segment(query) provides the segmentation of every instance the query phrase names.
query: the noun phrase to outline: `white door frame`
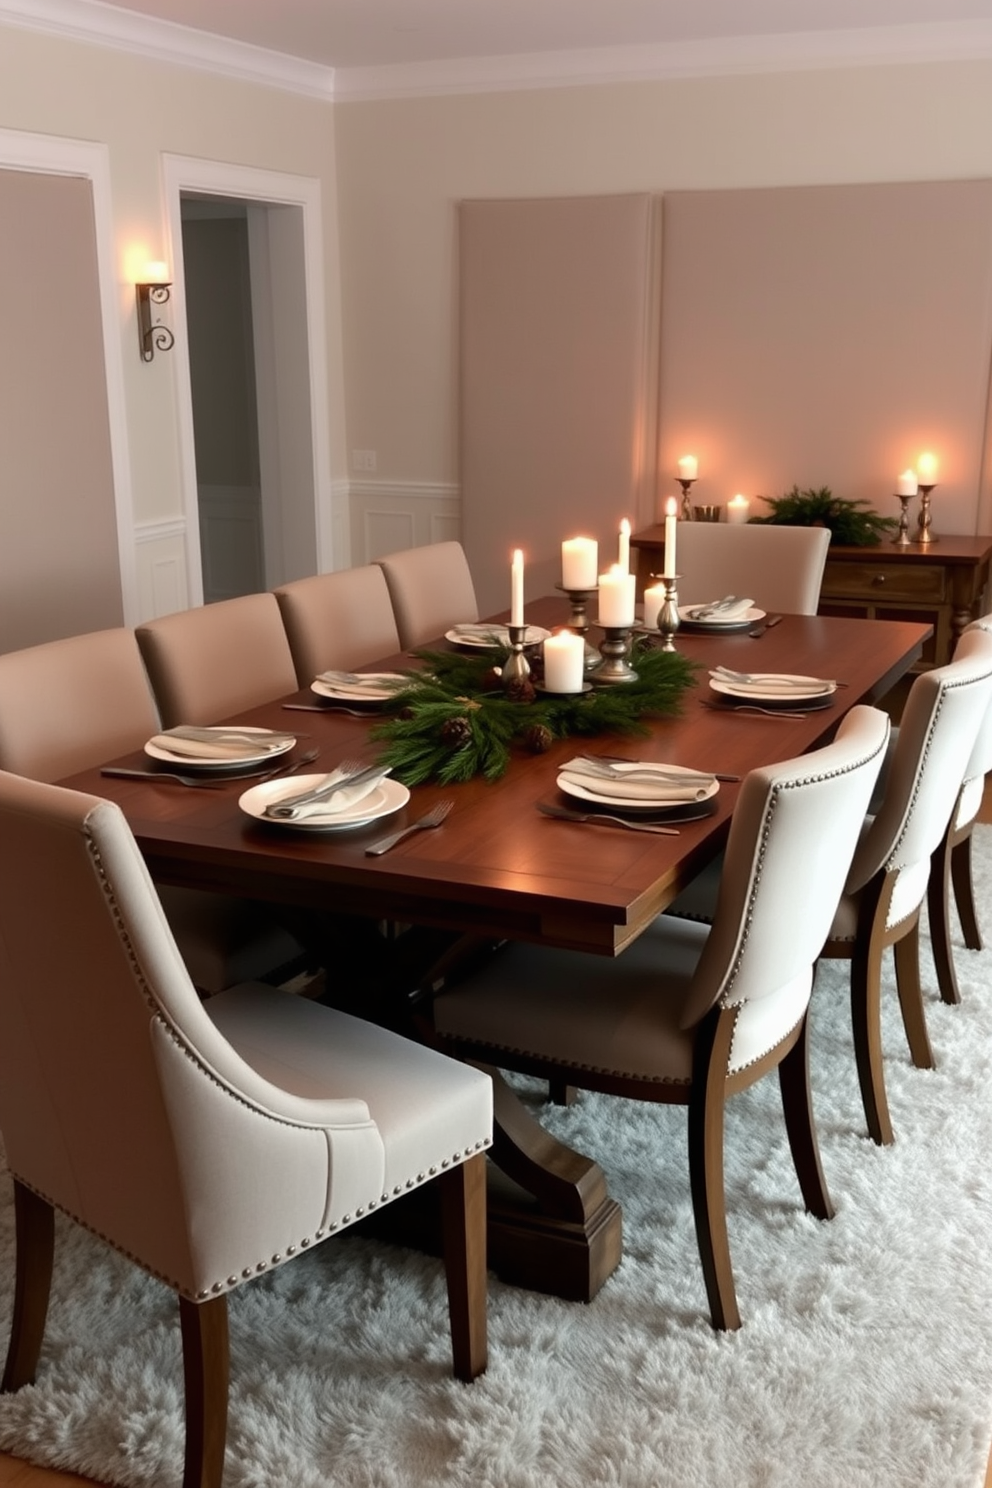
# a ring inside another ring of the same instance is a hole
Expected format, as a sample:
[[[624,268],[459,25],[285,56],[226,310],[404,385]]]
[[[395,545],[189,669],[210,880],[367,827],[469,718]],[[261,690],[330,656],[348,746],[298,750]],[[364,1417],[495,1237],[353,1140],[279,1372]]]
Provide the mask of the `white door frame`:
[[[182,240],[181,195],[184,191],[212,194],[265,204],[297,206],[302,209],[310,400],[311,453],[315,507],[314,516],[318,571],[333,568],[331,504],[331,464],[328,428],[329,408],[323,246],[320,182],[316,179],[165,153],[162,158],[163,185],[173,284],[172,299],[177,345],[187,346]],[[177,388],[177,406],[183,510],[185,515],[189,602],[192,607],[203,602],[192,397],[188,355],[184,354],[173,359]]]
[[[0,168],[86,178],[90,182],[93,198],[99,295],[105,367],[111,464],[114,494],[123,618],[124,625],[138,624],[139,612],[135,536],[122,343],[122,292],[118,273],[112,205],[109,147],[104,144],[0,128]]]

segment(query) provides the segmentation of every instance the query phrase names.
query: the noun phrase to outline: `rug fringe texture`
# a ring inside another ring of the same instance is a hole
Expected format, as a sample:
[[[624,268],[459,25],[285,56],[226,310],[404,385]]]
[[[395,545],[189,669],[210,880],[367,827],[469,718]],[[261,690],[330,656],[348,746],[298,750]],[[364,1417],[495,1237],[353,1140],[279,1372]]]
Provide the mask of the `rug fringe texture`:
[[[774,1076],[729,1103],[727,1125],[727,1208],[743,1329],[720,1336],[709,1325],[692,1223],[685,1152],[685,1111],[584,1094],[571,1109],[547,1108],[544,1119],[571,1145],[598,1158],[624,1211],[624,1262],[590,1306],[562,1302],[490,1281],[490,1370],[472,1387],[451,1378],[444,1280],[438,1261],[347,1235],[243,1287],[231,1296],[232,1382],[224,1488],[727,1488],[982,1488],[992,1427],[992,950],[969,952],[954,945],[963,1005],[941,1005],[925,937],[922,961],[936,1071],[911,1068],[889,966],[884,997],[885,1068],[897,1142],[880,1150],[866,1138],[853,1059],[845,965],[823,965],[812,1008],[812,1078],[824,1167],[838,1214],[823,1224],[805,1215],[790,1161]],[[178,1309],[171,1293],[69,1223],[59,1220],[54,1291],[37,1384],[0,1399],[0,1448],[42,1465],[76,1471],[125,1488],[176,1488],[182,1477],[183,1409]],[[0,1181],[0,1347],[6,1348],[12,1299],[14,1222],[6,1171]],[[975,832],[976,898],[992,934],[992,826]]]

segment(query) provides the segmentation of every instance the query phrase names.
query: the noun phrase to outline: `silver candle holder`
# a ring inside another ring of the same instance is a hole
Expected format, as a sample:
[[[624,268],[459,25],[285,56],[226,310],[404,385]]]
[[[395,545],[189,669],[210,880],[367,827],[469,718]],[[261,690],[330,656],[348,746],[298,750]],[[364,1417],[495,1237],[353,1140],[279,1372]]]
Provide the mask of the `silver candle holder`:
[[[900,547],[909,547],[911,543],[908,510],[909,502],[913,499],[911,495],[899,492],[895,494],[901,503],[901,508],[897,535],[892,540],[893,544]]]
[[[681,520],[694,520],[694,515],[691,500],[691,489],[696,478],[686,478],[679,476],[677,478],[682,490]]]
[[[671,652],[676,650],[674,638],[680,624],[677,589],[678,575],[661,575],[661,581],[665,587],[665,595],[658,613],[657,627],[662,638],[661,650]]]
[[[604,637],[600,644],[599,651],[602,659],[589,675],[593,685],[611,685],[636,681],[638,677],[636,670],[631,666],[629,658],[633,633],[629,627],[604,627]]]
[[[930,500],[931,493],[936,483],[922,484],[918,488],[921,501],[920,509],[917,520],[917,528],[916,543],[922,546],[927,546],[937,541],[936,536],[932,533],[931,526],[932,518]]]
[[[584,669],[587,674],[599,664],[600,652],[589,643],[587,636],[589,625],[586,606],[598,592],[598,586],[579,589],[572,589],[557,583],[556,588],[568,597],[571,607],[571,614],[567,626],[572,632],[582,636],[585,642]]]
[[[531,667],[524,653],[524,645],[527,629],[526,625],[515,625],[509,624],[507,628],[510,647],[510,653],[502,668],[502,680],[504,687],[509,687],[512,683],[529,679],[531,672]]]

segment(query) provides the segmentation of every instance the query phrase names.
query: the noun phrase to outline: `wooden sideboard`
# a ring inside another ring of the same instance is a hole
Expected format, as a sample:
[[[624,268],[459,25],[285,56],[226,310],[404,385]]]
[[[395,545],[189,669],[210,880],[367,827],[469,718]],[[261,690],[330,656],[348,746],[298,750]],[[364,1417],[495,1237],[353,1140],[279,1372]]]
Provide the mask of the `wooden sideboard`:
[[[939,536],[931,545],[900,548],[889,541],[867,547],[830,547],[826,564],[818,613],[828,615],[919,621],[933,625],[933,636],[926,644],[921,666],[940,665],[949,660],[962,629],[981,612],[981,602],[989,581],[992,536]],[[664,546],[663,524],[657,524],[631,536],[631,549],[636,552],[638,597],[652,575],[661,572]]]

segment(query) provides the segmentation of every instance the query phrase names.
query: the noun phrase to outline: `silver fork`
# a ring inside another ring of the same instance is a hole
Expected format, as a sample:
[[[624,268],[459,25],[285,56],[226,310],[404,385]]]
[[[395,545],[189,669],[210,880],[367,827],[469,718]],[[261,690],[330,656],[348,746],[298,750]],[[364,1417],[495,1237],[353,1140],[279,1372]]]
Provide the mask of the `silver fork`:
[[[381,855],[410,835],[421,830],[430,829],[440,826],[453,808],[453,800],[441,800],[415,822],[403,829],[378,840],[365,848],[365,854],[371,856]]]
[[[758,705],[734,705],[724,706],[717,704],[712,704],[704,701],[703,706],[715,711],[729,715],[747,715],[772,717],[781,719],[802,720],[808,716],[807,712],[791,711],[775,708],[764,708]]]
[[[614,816],[606,813],[585,813],[540,802],[537,807],[541,813],[556,819],[579,824],[599,824],[659,835],[676,836],[680,835],[676,828]]]

